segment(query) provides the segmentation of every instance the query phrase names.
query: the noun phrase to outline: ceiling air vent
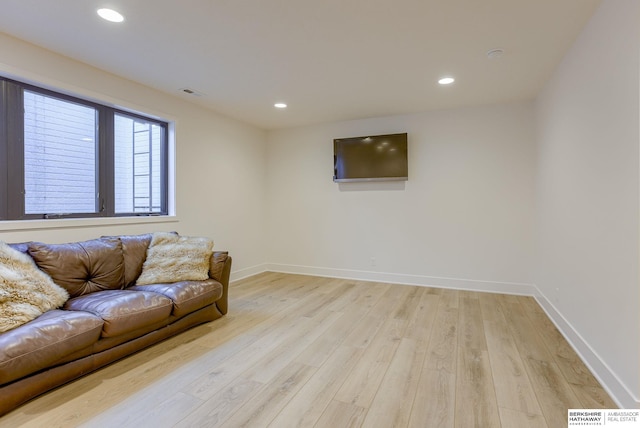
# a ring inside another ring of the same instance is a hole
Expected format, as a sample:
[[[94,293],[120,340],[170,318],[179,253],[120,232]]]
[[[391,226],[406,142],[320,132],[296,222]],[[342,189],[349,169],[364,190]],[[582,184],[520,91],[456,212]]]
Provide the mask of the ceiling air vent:
[[[203,93],[200,92],[190,88],[181,88],[180,91],[189,95],[198,96],[203,96]]]

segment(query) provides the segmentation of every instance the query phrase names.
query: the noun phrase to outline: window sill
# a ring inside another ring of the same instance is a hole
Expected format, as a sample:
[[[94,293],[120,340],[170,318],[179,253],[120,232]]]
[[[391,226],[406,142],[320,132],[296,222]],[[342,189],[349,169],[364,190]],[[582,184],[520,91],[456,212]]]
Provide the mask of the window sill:
[[[119,225],[160,223],[175,223],[179,221],[175,215],[169,215],[167,216],[143,216],[121,217],[94,218],[78,219],[79,218],[65,219],[31,220],[4,221],[0,221],[0,231],[24,231],[40,229],[57,229]]]

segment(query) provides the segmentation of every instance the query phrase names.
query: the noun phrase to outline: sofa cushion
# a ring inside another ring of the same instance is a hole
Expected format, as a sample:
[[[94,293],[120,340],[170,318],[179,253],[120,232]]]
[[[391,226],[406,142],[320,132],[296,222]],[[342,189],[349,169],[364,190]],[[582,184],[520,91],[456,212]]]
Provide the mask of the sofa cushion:
[[[222,295],[222,284],[212,279],[203,281],[185,281],[170,283],[144,285],[131,287],[130,290],[150,291],[161,294],[169,298],[173,301],[173,307],[172,316],[181,317],[213,303],[219,299]]]
[[[103,320],[89,313],[58,310],[52,310],[25,324],[7,332],[0,334],[0,385],[13,381],[29,374],[48,367],[68,355],[92,345],[98,340],[102,328]]]
[[[62,306],[69,297],[67,291],[54,283],[52,279],[38,268],[31,257],[0,241],[0,332],[4,332],[24,324],[36,318],[45,312]]]
[[[121,240],[117,238],[103,238],[80,242],[61,244],[48,244],[36,242],[29,243],[29,253],[33,258],[40,269],[50,275],[57,284],[67,289],[72,298],[101,290],[118,289],[123,288],[124,266]]]
[[[146,253],[152,238],[152,234],[148,233],[149,234],[131,235],[107,236],[103,236],[103,238],[117,238],[121,240],[124,262],[124,288],[134,285],[142,270],[143,264],[146,258]]]
[[[136,282],[137,285],[204,280],[209,278],[210,260],[213,253],[213,241],[203,237],[195,237],[179,236],[175,234],[162,232],[163,233],[154,233],[148,248],[146,258],[140,275]]]
[[[104,322],[101,336],[106,337],[112,337],[155,324],[169,318],[173,305],[170,299],[160,294],[147,291],[127,290],[107,290],[96,293],[87,294],[71,299],[65,303],[64,309],[74,311],[85,311],[100,317]]]

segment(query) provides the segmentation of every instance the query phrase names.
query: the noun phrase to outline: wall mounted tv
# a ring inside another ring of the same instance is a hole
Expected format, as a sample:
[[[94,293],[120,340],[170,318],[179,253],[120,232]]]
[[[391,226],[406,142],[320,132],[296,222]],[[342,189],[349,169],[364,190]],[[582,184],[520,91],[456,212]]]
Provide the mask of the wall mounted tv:
[[[407,133],[346,138],[334,139],[334,182],[377,181],[406,181],[408,177]]]

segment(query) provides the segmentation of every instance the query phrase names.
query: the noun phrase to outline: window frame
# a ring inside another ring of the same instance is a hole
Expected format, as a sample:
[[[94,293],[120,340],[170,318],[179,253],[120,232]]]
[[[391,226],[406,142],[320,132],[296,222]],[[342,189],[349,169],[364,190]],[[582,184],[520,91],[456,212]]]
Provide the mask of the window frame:
[[[59,219],[83,219],[124,217],[169,216],[170,169],[169,164],[169,122],[164,120],[119,108],[5,77],[0,75],[0,132],[0,171],[6,171],[0,178],[0,221],[40,220]],[[25,90],[92,108],[96,110],[97,128],[96,160],[95,173],[96,181],[95,212],[87,213],[50,214],[46,213],[25,214],[24,119],[24,99],[23,95]],[[115,138],[114,119],[116,114],[158,125],[161,129],[160,155],[161,173],[161,208],[159,212],[131,212],[115,213]]]

